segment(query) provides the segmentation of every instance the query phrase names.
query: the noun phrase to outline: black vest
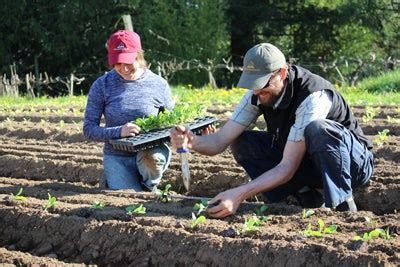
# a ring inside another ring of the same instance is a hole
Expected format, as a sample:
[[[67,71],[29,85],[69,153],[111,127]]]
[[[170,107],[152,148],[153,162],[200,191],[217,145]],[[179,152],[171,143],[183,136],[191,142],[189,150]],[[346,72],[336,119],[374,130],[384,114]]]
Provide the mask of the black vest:
[[[289,70],[284,93],[283,98],[279,105],[274,109],[271,107],[258,106],[263,115],[267,125],[267,131],[273,135],[273,144],[283,151],[290,129],[295,121],[295,113],[300,104],[312,93],[322,90],[327,90],[331,93],[333,102],[332,106],[327,116],[327,119],[335,121],[343,125],[349,130],[363,143],[371,150],[373,143],[364,136],[363,132],[349,107],[342,96],[334,88],[331,83],[319,76],[299,66],[291,65]],[[258,97],[253,95],[252,104],[257,105]]]

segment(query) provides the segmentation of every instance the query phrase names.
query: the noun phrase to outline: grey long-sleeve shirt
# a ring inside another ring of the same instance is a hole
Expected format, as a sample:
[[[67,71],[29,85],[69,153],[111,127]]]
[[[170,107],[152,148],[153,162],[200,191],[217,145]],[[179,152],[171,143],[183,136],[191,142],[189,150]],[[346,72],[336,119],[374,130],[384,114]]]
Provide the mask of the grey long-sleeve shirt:
[[[157,115],[161,106],[171,111],[174,105],[168,83],[161,77],[155,74],[151,70],[147,69],[139,79],[131,81],[125,80],[114,70],[112,70],[97,79],[90,88],[85,111],[83,131],[85,138],[92,140],[105,142],[103,153],[107,154],[122,155],[128,155],[132,153],[114,150],[107,140],[111,139],[120,138],[122,126],[126,123],[142,117],[147,117],[151,115]],[[103,114],[105,121],[105,126],[100,126],[100,121]]]

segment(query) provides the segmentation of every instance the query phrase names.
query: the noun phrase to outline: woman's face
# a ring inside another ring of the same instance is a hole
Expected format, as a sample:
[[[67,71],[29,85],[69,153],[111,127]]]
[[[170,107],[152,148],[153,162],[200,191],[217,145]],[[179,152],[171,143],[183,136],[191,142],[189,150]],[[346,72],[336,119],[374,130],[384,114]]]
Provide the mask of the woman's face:
[[[138,69],[139,69],[139,65],[137,61],[136,61],[132,64],[118,63],[114,65],[114,68],[118,74],[126,80],[133,80],[137,79],[136,75],[135,75]]]

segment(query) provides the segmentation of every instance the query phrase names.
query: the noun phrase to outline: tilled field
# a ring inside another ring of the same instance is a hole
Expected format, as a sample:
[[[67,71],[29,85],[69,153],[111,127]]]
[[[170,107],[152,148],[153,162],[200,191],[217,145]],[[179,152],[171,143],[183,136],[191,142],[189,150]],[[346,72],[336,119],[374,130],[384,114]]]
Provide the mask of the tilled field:
[[[400,129],[398,121],[389,122],[387,116],[399,119],[399,107],[382,106],[372,121],[361,123],[366,134],[372,139],[376,138],[377,133],[385,129],[389,130],[388,139],[375,148],[376,170],[369,187],[361,188],[355,192],[356,202],[362,211],[356,214],[334,212],[316,208],[316,214],[308,218],[303,218],[303,210],[289,199],[285,204],[269,204],[266,214],[272,217],[254,232],[242,232],[244,220],[251,218],[254,209],[260,206],[256,203],[243,204],[237,215],[221,220],[209,219],[194,230],[187,227],[191,217],[194,200],[174,200],[168,203],[161,203],[149,194],[105,193],[98,188],[98,181],[102,174],[102,161],[101,144],[88,142],[83,139],[81,132],[82,117],[79,109],[60,111],[54,106],[48,113],[41,110],[0,110],[0,263],[52,265],[74,265],[94,264],[102,266],[129,265],[133,266],[210,265],[230,266],[281,265],[293,266],[306,265],[375,266],[400,265],[399,226],[400,166]],[[212,157],[203,156],[195,153],[191,155],[190,165],[192,180],[190,195],[195,196],[211,197],[221,191],[246,182],[248,178],[242,168],[235,163],[228,149],[224,154]],[[324,220],[327,225],[337,224],[337,233],[319,238],[305,238],[302,232],[310,222],[316,230],[318,218]],[[164,184],[171,183],[173,191],[184,194],[178,157],[174,153],[170,168],[165,175]],[[391,241],[379,237],[368,242],[352,241],[353,237],[376,228],[390,229]],[[128,215],[124,209],[131,204],[143,204],[147,210],[146,214],[139,216]],[[24,190],[22,195],[29,197],[27,201],[10,202],[10,193],[15,194],[21,186]],[[57,197],[57,206],[45,212],[43,206],[47,201],[48,193]],[[226,119],[225,110],[209,110],[222,121]],[[96,200],[105,203],[103,211],[90,208]],[[355,115],[361,118],[364,113],[364,107],[354,107]],[[259,121],[258,128],[263,128],[263,124]]]

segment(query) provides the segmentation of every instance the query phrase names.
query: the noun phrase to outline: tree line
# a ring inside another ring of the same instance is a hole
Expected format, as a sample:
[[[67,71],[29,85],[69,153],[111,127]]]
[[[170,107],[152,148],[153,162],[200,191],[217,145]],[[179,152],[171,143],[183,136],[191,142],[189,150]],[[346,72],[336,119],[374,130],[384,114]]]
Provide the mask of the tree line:
[[[128,13],[132,19],[134,30],[140,34],[146,58],[152,70],[166,78],[172,84],[190,84],[200,86],[210,83],[220,87],[230,87],[236,84],[245,51],[258,42],[270,42],[280,47],[290,62],[304,66],[336,83],[354,84],[360,79],[396,68],[399,64],[399,13],[400,5],[398,1],[386,0],[287,0],[283,1],[261,0],[93,0],[1,0],[0,19],[1,40],[0,45],[0,75],[10,74],[10,66],[20,75],[31,73],[37,81],[36,88],[42,94],[58,95],[68,92],[66,77],[84,78],[75,91],[85,93],[95,78],[108,70],[105,43],[111,33],[125,27],[121,16]],[[39,77],[45,75],[53,78],[53,83],[41,83]]]

